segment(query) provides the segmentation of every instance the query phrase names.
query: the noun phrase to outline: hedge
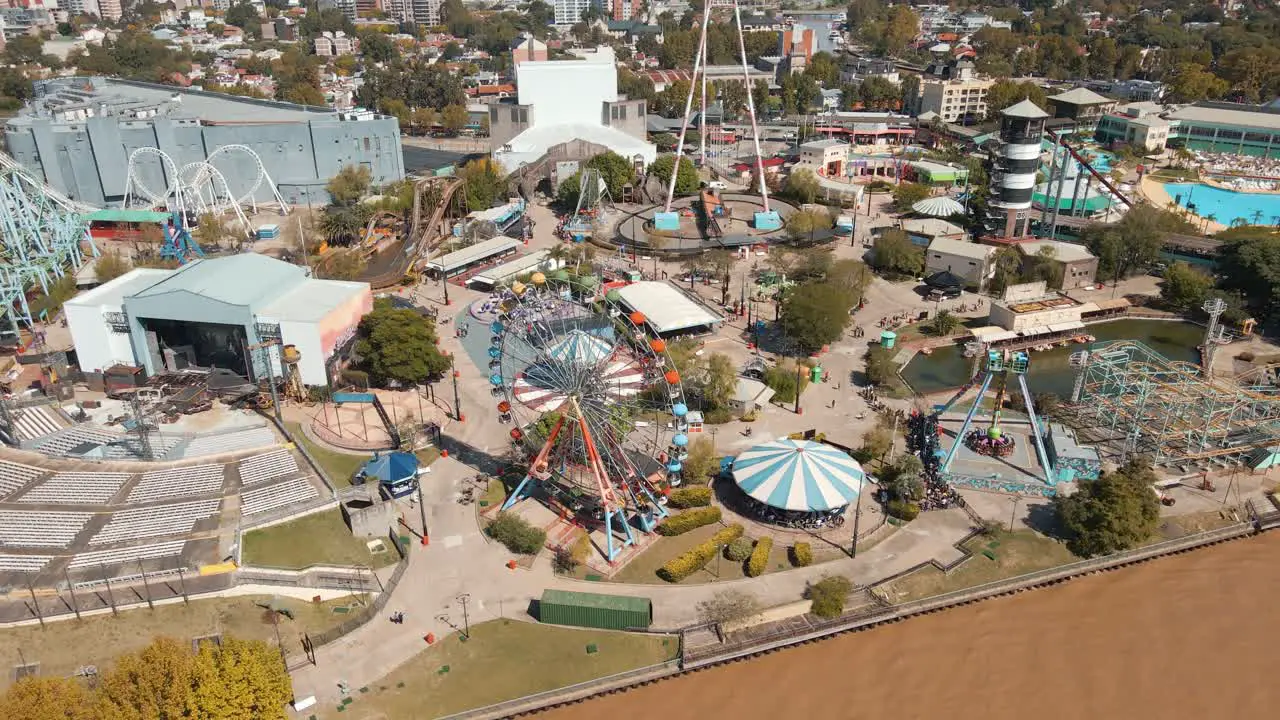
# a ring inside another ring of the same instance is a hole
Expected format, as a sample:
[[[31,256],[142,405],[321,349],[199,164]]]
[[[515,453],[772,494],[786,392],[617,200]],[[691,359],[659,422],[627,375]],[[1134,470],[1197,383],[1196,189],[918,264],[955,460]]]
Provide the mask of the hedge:
[[[793,564],[797,567],[803,567],[812,564],[813,560],[811,545],[807,542],[796,542],[791,549],[791,557]]]
[[[904,521],[910,521],[916,519],[920,512],[919,506],[915,503],[907,501],[897,500],[891,500],[887,506],[887,511],[889,515]]]
[[[736,524],[722,529],[706,541],[667,562],[658,571],[658,576],[669,582],[679,582],[705,566],[710,560],[714,559],[721,546],[731,543],[741,537],[744,531],[743,526]]]
[[[709,524],[720,522],[722,513],[720,508],[712,506],[688,510],[670,517],[657,527],[657,532],[662,535],[669,536],[679,535]]]
[[[520,516],[509,512],[501,512],[487,529],[489,535],[515,553],[533,555],[540,551],[546,541],[546,532],[534,526]]]
[[[711,487],[689,487],[678,489],[672,492],[668,498],[670,506],[682,509],[709,506],[711,501]]]
[[[764,573],[767,568],[773,542],[772,537],[766,536],[758,540],[748,562],[747,560],[746,574],[750,577],[757,577]]]
[[[732,561],[739,562],[743,562],[749,558],[753,550],[753,542],[748,538],[742,537],[735,540],[726,547],[726,558]]]

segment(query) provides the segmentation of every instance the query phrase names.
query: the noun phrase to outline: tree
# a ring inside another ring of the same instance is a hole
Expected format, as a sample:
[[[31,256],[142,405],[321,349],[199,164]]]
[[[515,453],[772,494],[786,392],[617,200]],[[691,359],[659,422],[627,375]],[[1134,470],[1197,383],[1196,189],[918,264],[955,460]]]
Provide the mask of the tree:
[[[768,103],[769,99],[769,86],[766,80],[761,79],[757,79],[754,83],[751,90],[752,100],[757,113],[762,112]]]
[[[1248,306],[1264,321],[1273,321],[1280,316],[1280,238],[1268,229],[1246,227],[1227,231],[1219,235],[1226,242],[1219,248],[1219,283],[1221,288],[1229,292],[1236,292],[1246,298]]]
[[[202,646],[195,662],[195,684],[190,702],[191,716],[216,720],[232,720],[236,718],[285,719],[285,707],[292,699],[291,682],[278,650],[264,642],[225,637],[219,645],[206,644]]]
[[[936,315],[930,324],[930,329],[936,336],[948,336],[955,332],[961,326],[962,322],[959,317],[947,310],[943,310]]]
[[[359,326],[359,340],[356,347],[362,366],[376,383],[383,384],[392,381],[405,385],[416,385],[441,374],[450,367],[452,361],[438,350],[434,323],[414,310],[395,308],[388,301],[378,300],[372,312],[361,319]]]
[[[242,1],[231,5],[225,12],[224,17],[225,23],[242,29],[246,35],[257,38],[261,36],[261,18],[258,12],[250,3]]]
[[[687,157],[681,157],[679,171],[677,176],[675,189],[677,194],[686,195],[697,192],[700,184],[697,173],[692,161]],[[670,182],[674,160],[674,155],[660,155],[650,166],[650,172],[661,181],[664,185]]]
[[[678,139],[676,135],[664,132],[652,135],[650,139],[655,145],[658,151],[664,153],[673,153],[676,149]]]
[[[896,107],[901,97],[901,88],[886,78],[879,76],[872,76],[863,81],[859,87],[859,95],[866,108],[880,110],[887,110]]]
[[[826,281],[831,284],[842,289],[847,294],[850,301],[850,307],[857,304],[862,300],[865,290],[873,280],[872,272],[863,262],[852,259],[841,259],[833,261],[825,273]]]
[[[358,242],[363,239],[367,221],[368,206],[355,206],[349,207],[337,205],[326,207],[317,225],[328,243],[332,245],[348,246]]]
[[[736,253],[726,249],[716,249],[707,253],[707,265],[715,275],[721,279],[721,305],[727,305],[729,301],[729,290],[731,275],[736,258]]]
[[[367,262],[362,252],[357,248],[335,250],[326,254],[316,266],[317,278],[324,279],[350,281],[357,279],[367,269]]]
[[[840,75],[840,67],[836,60],[830,53],[823,51],[814,54],[809,60],[804,72],[819,83],[827,87],[832,87],[838,83]]]
[[[1018,283],[1021,268],[1022,256],[1016,248],[1008,247],[1002,247],[996,254],[994,258],[994,271],[987,289],[995,296],[1001,296],[1008,287]]]
[[[896,186],[892,192],[894,200],[894,209],[899,212],[910,212],[914,204],[929,197],[930,193],[929,187],[920,183],[904,182]]]
[[[581,191],[581,172],[579,171],[561,181],[557,188],[557,201],[567,212],[571,209],[576,209]]]
[[[1099,276],[1120,279],[1146,267],[1157,260],[1166,234],[1194,232],[1194,227],[1177,214],[1142,203],[1131,209],[1115,224],[1093,224],[1082,229],[1081,239],[1091,252],[1099,258]]]
[[[452,104],[445,107],[440,114],[440,121],[446,129],[455,134],[465,127],[469,121],[469,113],[463,105]]]
[[[369,168],[363,165],[346,165],[326,184],[326,189],[334,206],[349,207],[353,206],[370,193],[371,181],[371,172]]]
[[[25,677],[12,685],[4,695],[0,695],[0,716],[9,720],[96,720],[101,716],[95,713],[90,695],[80,683],[73,679],[58,677],[33,677]]]
[[[788,217],[786,227],[791,236],[797,239],[806,239],[812,243],[817,232],[829,230],[833,227],[833,221],[829,213],[821,210],[799,210]]]
[[[1190,62],[1181,63],[1173,70],[1169,82],[1169,99],[1179,102],[1194,102],[1224,96],[1230,88],[1230,83],[1215,75],[1200,64]]]
[[[1077,492],[1068,496],[1061,495],[1054,497],[1052,505],[1068,537],[1068,547],[1072,552],[1085,557],[1108,554],[1128,549],[1149,538],[1159,522],[1160,502],[1151,488],[1156,476],[1150,465],[1140,458],[1128,462],[1116,471],[1104,474],[1096,480],[1079,483]]]
[[[712,410],[727,408],[736,393],[737,383],[737,370],[732,360],[726,355],[722,353],[713,353],[706,359],[704,376],[700,384],[700,392],[705,408]]]
[[[97,711],[100,716],[129,720],[149,718],[186,717],[197,678],[195,656],[186,645],[171,638],[159,638],[138,652],[125,654],[117,659],[114,667],[101,678],[97,693]]]
[[[5,57],[13,64],[20,65],[39,62],[43,54],[43,39],[37,35],[20,34],[7,42],[4,48]]]
[[[716,97],[726,118],[738,118],[747,109],[748,91],[743,83],[734,81],[716,81],[715,86]]]
[[[1030,100],[1039,107],[1044,108],[1047,104],[1047,97],[1045,91],[1038,85],[1031,81],[1019,82],[1007,79],[999,79],[988,90],[986,97],[988,118],[999,117],[1000,111],[1024,100]]]
[[[876,269],[889,274],[916,277],[922,273],[924,268],[924,255],[921,249],[913,244],[904,230],[892,228],[881,233],[873,243],[871,263]]]
[[[505,198],[506,189],[503,172],[500,165],[490,158],[481,158],[471,161],[461,167],[456,174],[464,181],[468,207],[474,210],[487,209],[494,206],[496,202]]]
[[[803,350],[807,352],[816,351],[840,338],[849,321],[850,304],[846,293],[840,288],[825,282],[811,282],[794,286],[787,290],[783,298],[780,317],[785,335]]]
[[[102,254],[94,264],[94,273],[99,283],[106,283],[132,270],[132,265],[128,258],[117,252],[107,252]]]
[[[812,171],[803,168],[794,170],[789,174],[783,186],[784,194],[800,203],[814,203],[822,191],[819,179]]]
[[[385,33],[370,30],[359,33],[361,55],[368,61],[376,63],[386,63],[392,60],[396,54],[395,44]]]
[[[205,213],[198,218],[198,222],[193,231],[194,238],[202,248],[211,249],[219,247],[230,235],[230,231],[220,217],[211,213]]]
[[[760,605],[755,596],[741,590],[732,589],[715,593],[711,598],[697,603],[699,618],[705,623],[723,624],[745,619],[757,614],[760,610]]]
[[[885,457],[891,450],[893,442],[893,437],[890,429],[879,425],[865,432],[862,438],[862,445],[856,453],[860,462],[867,462]]]
[[[713,441],[709,438],[699,436],[688,445],[688,454],[683,464],[682,472],[685,483],[697,485],[705,484],[712,475],[719,471],[719,461],[716,455]]]
[[[413,109],[410,113],[410,126],[413,134],[418,135],[427,134],[434,125],[439,122],[439,116],[437,112],[431,108],[427,107]]]
[[[605,181],[611,197],[620,198],[625,185],[635,182],[635,168],[632,162],[615,152],[607,151],[589,159],[586,163],[586,167],[598,170]]]

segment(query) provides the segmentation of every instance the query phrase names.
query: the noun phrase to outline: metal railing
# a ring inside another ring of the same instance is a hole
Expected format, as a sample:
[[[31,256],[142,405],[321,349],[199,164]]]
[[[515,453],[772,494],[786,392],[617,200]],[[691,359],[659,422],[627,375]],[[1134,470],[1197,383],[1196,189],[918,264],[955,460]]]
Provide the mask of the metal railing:
[[[627,687],[643,682],[670,676],[680,672],[679,660],[672,660],[664,663],[653,665],[579,683],[554,690],[538,693],[446,716],[439,720],[487,720],[491,718],[503,718],[595,695],[609,690]]]

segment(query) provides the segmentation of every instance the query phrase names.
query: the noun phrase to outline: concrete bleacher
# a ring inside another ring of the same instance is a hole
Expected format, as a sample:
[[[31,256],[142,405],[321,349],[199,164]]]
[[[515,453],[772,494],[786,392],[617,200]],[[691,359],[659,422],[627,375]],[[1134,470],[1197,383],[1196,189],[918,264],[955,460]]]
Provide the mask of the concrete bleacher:
[[[112,565],[127,562],[180,555],[187,540],[178,540],[157,544],[88,552],[75,555],[68,566],[69,571],[87,567]]]
[[[66,547],[71,543],[94,515],[85,512],[37,511],[0,511],[0,546],[21,547]]]
[[[0,572],[6,571],[29,572],[38,572],[44,568],[52,558],[52,556],[34,555],[16,555],[0,554]]]
[[[119,541],[189,533],[197,522],[217,514],[221,499],[215,499],[195,501],[121,511],[113,514],[108,523],[90,540],[89,545],[100,545]]]
[[[137,437],[87,425],[70,427],[32,443],[32,448],[43,454],[54,457],[90,457],[112,460],[164,459],[173,449],[185,440],[183,436],[152,434],[148,437],[153,458],[145,458],[141,445]],[[86,453],[82,448],[101,444],[100,448]]]
[[[319,493],[308,478],[297,478],[242,493],[241,513],[246,516],[274,510],[298,502],[309,500],[317,497]]]
[[[298,467],[294,458],[288,450],[281,449],[272,452],[247,458],[239,462],[239,470],[242,486],[250,486],[293,474],[298,473]]]
[[[133,487],[128,496],[127,503],[137,503],[217,492],[221,491],[224,479],[224,467],[220,465],[202,465],[173,468],[145,473],[139,483]]]
[[[66,472],[60,472],[30,490],[16,501],[23,503],[83,504],[103,504],[110,500],[132,475],[127,473]]]
[[[262,426],[244,430],[214,435],[206,435],[193,438],[180,449],[181,456],[187,458],[236,452],[272,446],[277,444],[278,440],[270,428]]]
[[[0,499],[18,490],[45,472],[43,469],[6,461],[0,461]]]
[[[41,406],[34,406],[17,411],[14,426],[15,435],[19,441],[31,440],[55,433],[62,429],[65,425],[55,410],[49,407]]]

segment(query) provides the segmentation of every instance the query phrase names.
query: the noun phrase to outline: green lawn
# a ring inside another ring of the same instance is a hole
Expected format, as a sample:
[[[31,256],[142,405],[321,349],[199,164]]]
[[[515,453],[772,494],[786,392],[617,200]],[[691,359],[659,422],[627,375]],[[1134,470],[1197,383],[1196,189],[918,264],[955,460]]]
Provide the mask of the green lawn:
[[[360,565],[376,568],[393,564],[398,561],[398,555],[385,538],[386,551],[374,554],[367,550],[365,540],[353,537],[342,518],[340,509],[333,510],[309,515],[287,523],[245,533],[242,560],[247,565],[292,569],[301,569],[315,564]]]
[[[1029,530],[1020,530],[1012,533],[1000,532],[994,537],[977,536],[966,543],[966,548],[975,555],[949,574],[944,574],[932,566],[895,581],[885,588],[888,599],[894,602],[904,602],[937,595],[1074,562],[1080,559],[1069,552],[1064,544]],[[983,554],[984,549],[992,554],[994,559]]]
[[[571,629],[510,620],[497,620],[472,626],[470,640],[464,642],[456,633],[426,650],[368,688],[353,689],[352,702],[341,711],[332,706],[324,708],[318,716],[327,720],[344,717],[367,718],[424,719],[437,717],[659,663],[673,658],[678,650],[678,638],[594,630]],[[598,651],[588,655],[587,646],[594,644]]]
[[[293,658],[302,656],[301,638],[304,633],[314,634],[332,628],[350,617],[350,613],[334,613],[333,607],[350,607],[360,598],[346,597],[319,604],[288,598],[265,596],[246,596],[192,601],[189,605],[178,603],[121,612],[118,617],[107,614],[49,623],[44,630],[37,625],[0,630],[0,664],[7,668],[22,663],[39,663],[41,676],[70,676],[79,667],[94,665],[104,672],[118,655],[139,650],[157,637],[166,636],[185,641],[197,637],[220,633],[240,638],[262,640],[275,645],[277,628],[282,645]],[[255,603],[272,604],[279,610],[288,610],[294,618],[274,614]],[[6,672],[0,679],[0,689],[12,681],[12,673]]]
[[[637,557],[626,564],[617,574],[610,578],[611,582],[632,583],[667,584],[656,573],[666,562],[700,544],[725,527],[717,523],[696,529],[681,535],[672,537],[661,536]],[[713,559],[700,571],[694,573],[679,584],[695,584],[744,578],[745,563],[730,561],[721,554],[717,559]],[[787,553],[788,545],[774,542],[766,573],[791,568]]]
[[[320,464],[331,481],[338,487],[351,485],[351,479],[363,464],[369,459],[371,455],[356,455],[339,452],[317,445],[306,436],[301,425],[297,423],[285,423],[296,441]]]

